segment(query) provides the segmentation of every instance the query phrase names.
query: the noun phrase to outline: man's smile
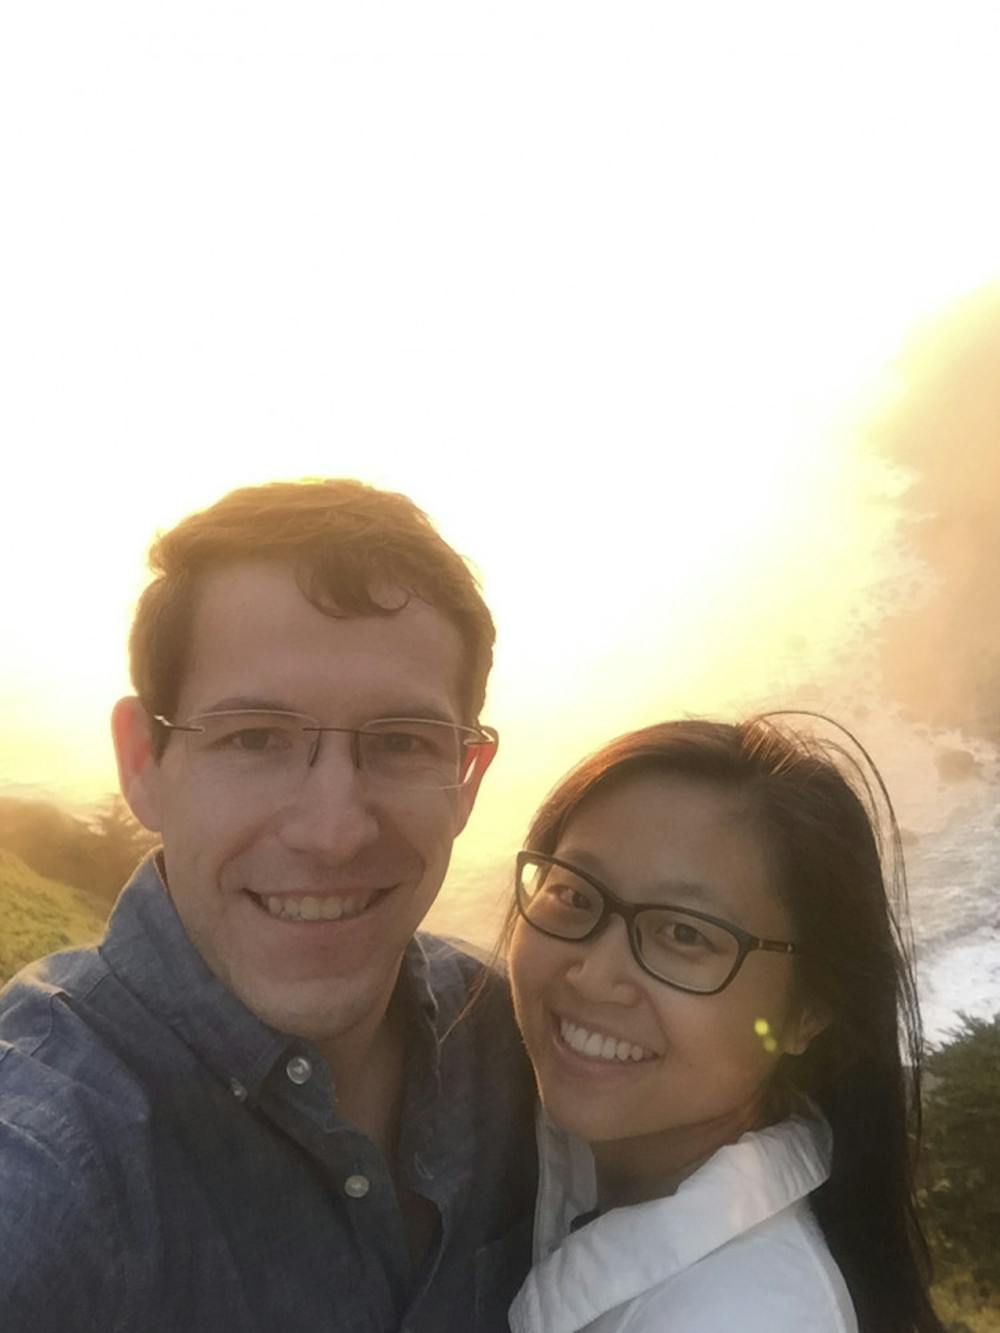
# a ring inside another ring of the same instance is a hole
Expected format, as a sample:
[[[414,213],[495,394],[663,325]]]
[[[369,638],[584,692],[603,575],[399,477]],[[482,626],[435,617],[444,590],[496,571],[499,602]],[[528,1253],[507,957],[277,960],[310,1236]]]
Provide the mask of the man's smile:
[[[397,886],[393,885],[383,889],[366,890],[350,895],[283,894],[279,895],[262,895],[246,890],[248,896],[262,909],[272,917],[280,920],[298,923],[309,922],[329,922],[355,918],[363,914],[374,904],[380,901]]]

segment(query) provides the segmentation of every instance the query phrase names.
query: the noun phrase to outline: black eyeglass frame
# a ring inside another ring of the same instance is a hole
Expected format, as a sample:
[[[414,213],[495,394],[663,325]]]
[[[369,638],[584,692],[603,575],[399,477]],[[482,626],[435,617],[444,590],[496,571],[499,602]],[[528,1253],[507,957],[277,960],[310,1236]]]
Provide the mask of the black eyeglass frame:
[[[630,903],[622,899],[592,875],[564,859],[523,849],[517,854],[515,896],[519,915],[539,933],[565,942],[580,943],[592,940],[615,914],[624,920],[633,959],[645,973],[661,983],[685,993],[708,996],[719,993],[731,984],[749,953],[756,951],[776,952],[784,954],[801,953],[800,946],[791,942],[766,939],[754,935],[735,924],[706,913],[674,904],[660,903]],[[722,929],[737,941],[737,954],[730,972],[719,986],[709,990],[693,988],[660,976],[641,957],[635,926],[636,917],[649,910],[664,910],[678,912]],[[569,871],[592,887],[598,894],[601,901],[601,911],[593,924],[582,936],[568,936],[545,929],[528,915],[527,908],[531,900],[525,901],[522,895],[523,869],[527,864],[538,864],[556,866]]]
[[[314,733],[314,738],[307,755],[306,766],[312,768],[318,758],[323,735],[329,732],[349,735],[351,739],[351,756],[354,767],[360,772],[365,771],[361,762],[360,740],[362,736],[371,734],[368,729],[378,723],[428,723],[450,727],[461,734],[464,746],[469,749],[479,746],[496,751],[499,743],[499,734],[494,728],[481,724],[472,725],[447,722],[436,718],[390,717],[373,718],[360,729],[324,724],[308,715],[289,710],[240,708],[220,710],[216,713],[196,714],[185,723],[174,722],[159,714],[151,719],[168,733],[203,733],[206,727],[196,725],[202,717],[272,716],[296,720],[304,733]],[[457,790],[465,786],[475,768],[471,766],[461,782],[430,790]]]

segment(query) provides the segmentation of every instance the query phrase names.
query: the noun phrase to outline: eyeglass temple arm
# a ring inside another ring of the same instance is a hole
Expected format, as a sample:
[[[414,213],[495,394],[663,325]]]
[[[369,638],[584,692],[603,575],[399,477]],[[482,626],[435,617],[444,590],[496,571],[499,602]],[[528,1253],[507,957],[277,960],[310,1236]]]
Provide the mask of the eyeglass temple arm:
[[[171,721],[162,715],[153,715],[153,721],[165,729],[194,733],[204,732],[204,727],[183,725]]]
[[[464,740],[464,753],[460,766],[460,774],[462,786],[467,783],[481,764],[484,772],[497,753],[499,742],[499,733],[490,727],[477,724],[474,730],[480,734],[474,739]]]

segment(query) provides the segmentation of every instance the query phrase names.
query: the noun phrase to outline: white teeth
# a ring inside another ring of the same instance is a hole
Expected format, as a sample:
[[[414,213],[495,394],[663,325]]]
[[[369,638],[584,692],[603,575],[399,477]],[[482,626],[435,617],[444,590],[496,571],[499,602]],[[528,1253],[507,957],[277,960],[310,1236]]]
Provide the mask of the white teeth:
[[[257,897],[270,914],[280,919],[295,921],[334,921],[360,915],[370,904],[375,896],[374,891],[348,897],[307,895],[297,896],[290,895]]]
[[[635,1062],[653,1058],[655,1053],[647,1050],[639,1045],[588,1030],[563,1018],[560,1022],[560,1032],[562,1039],[571,1049],[590,1058],[608,1061]]]

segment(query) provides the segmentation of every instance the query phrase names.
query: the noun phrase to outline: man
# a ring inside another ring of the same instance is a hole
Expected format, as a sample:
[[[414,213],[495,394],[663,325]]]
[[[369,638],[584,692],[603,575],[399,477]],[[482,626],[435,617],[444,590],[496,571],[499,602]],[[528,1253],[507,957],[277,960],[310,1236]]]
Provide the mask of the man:
[[[98,948],[52,956],[13,979],[0,1003],[0,1327],[21,1333],[129,1330],[418,1333],[507,1329],[506,1309],[528,1267],[535,1178],[531,1080],[501,983],[476,986],[480,967],[441,941],[413,935],[443,882],[454,838],[466,823],[497,738],[477,723],[492,655],[493,624],[466,567],[407,498],[344,480],[239,489],[159,538],[150,555],[155,577],[139,602],[129,647],[136,696],[116,705],[112,726],[122,788],[135,814],[163,843],[124,889]]]

